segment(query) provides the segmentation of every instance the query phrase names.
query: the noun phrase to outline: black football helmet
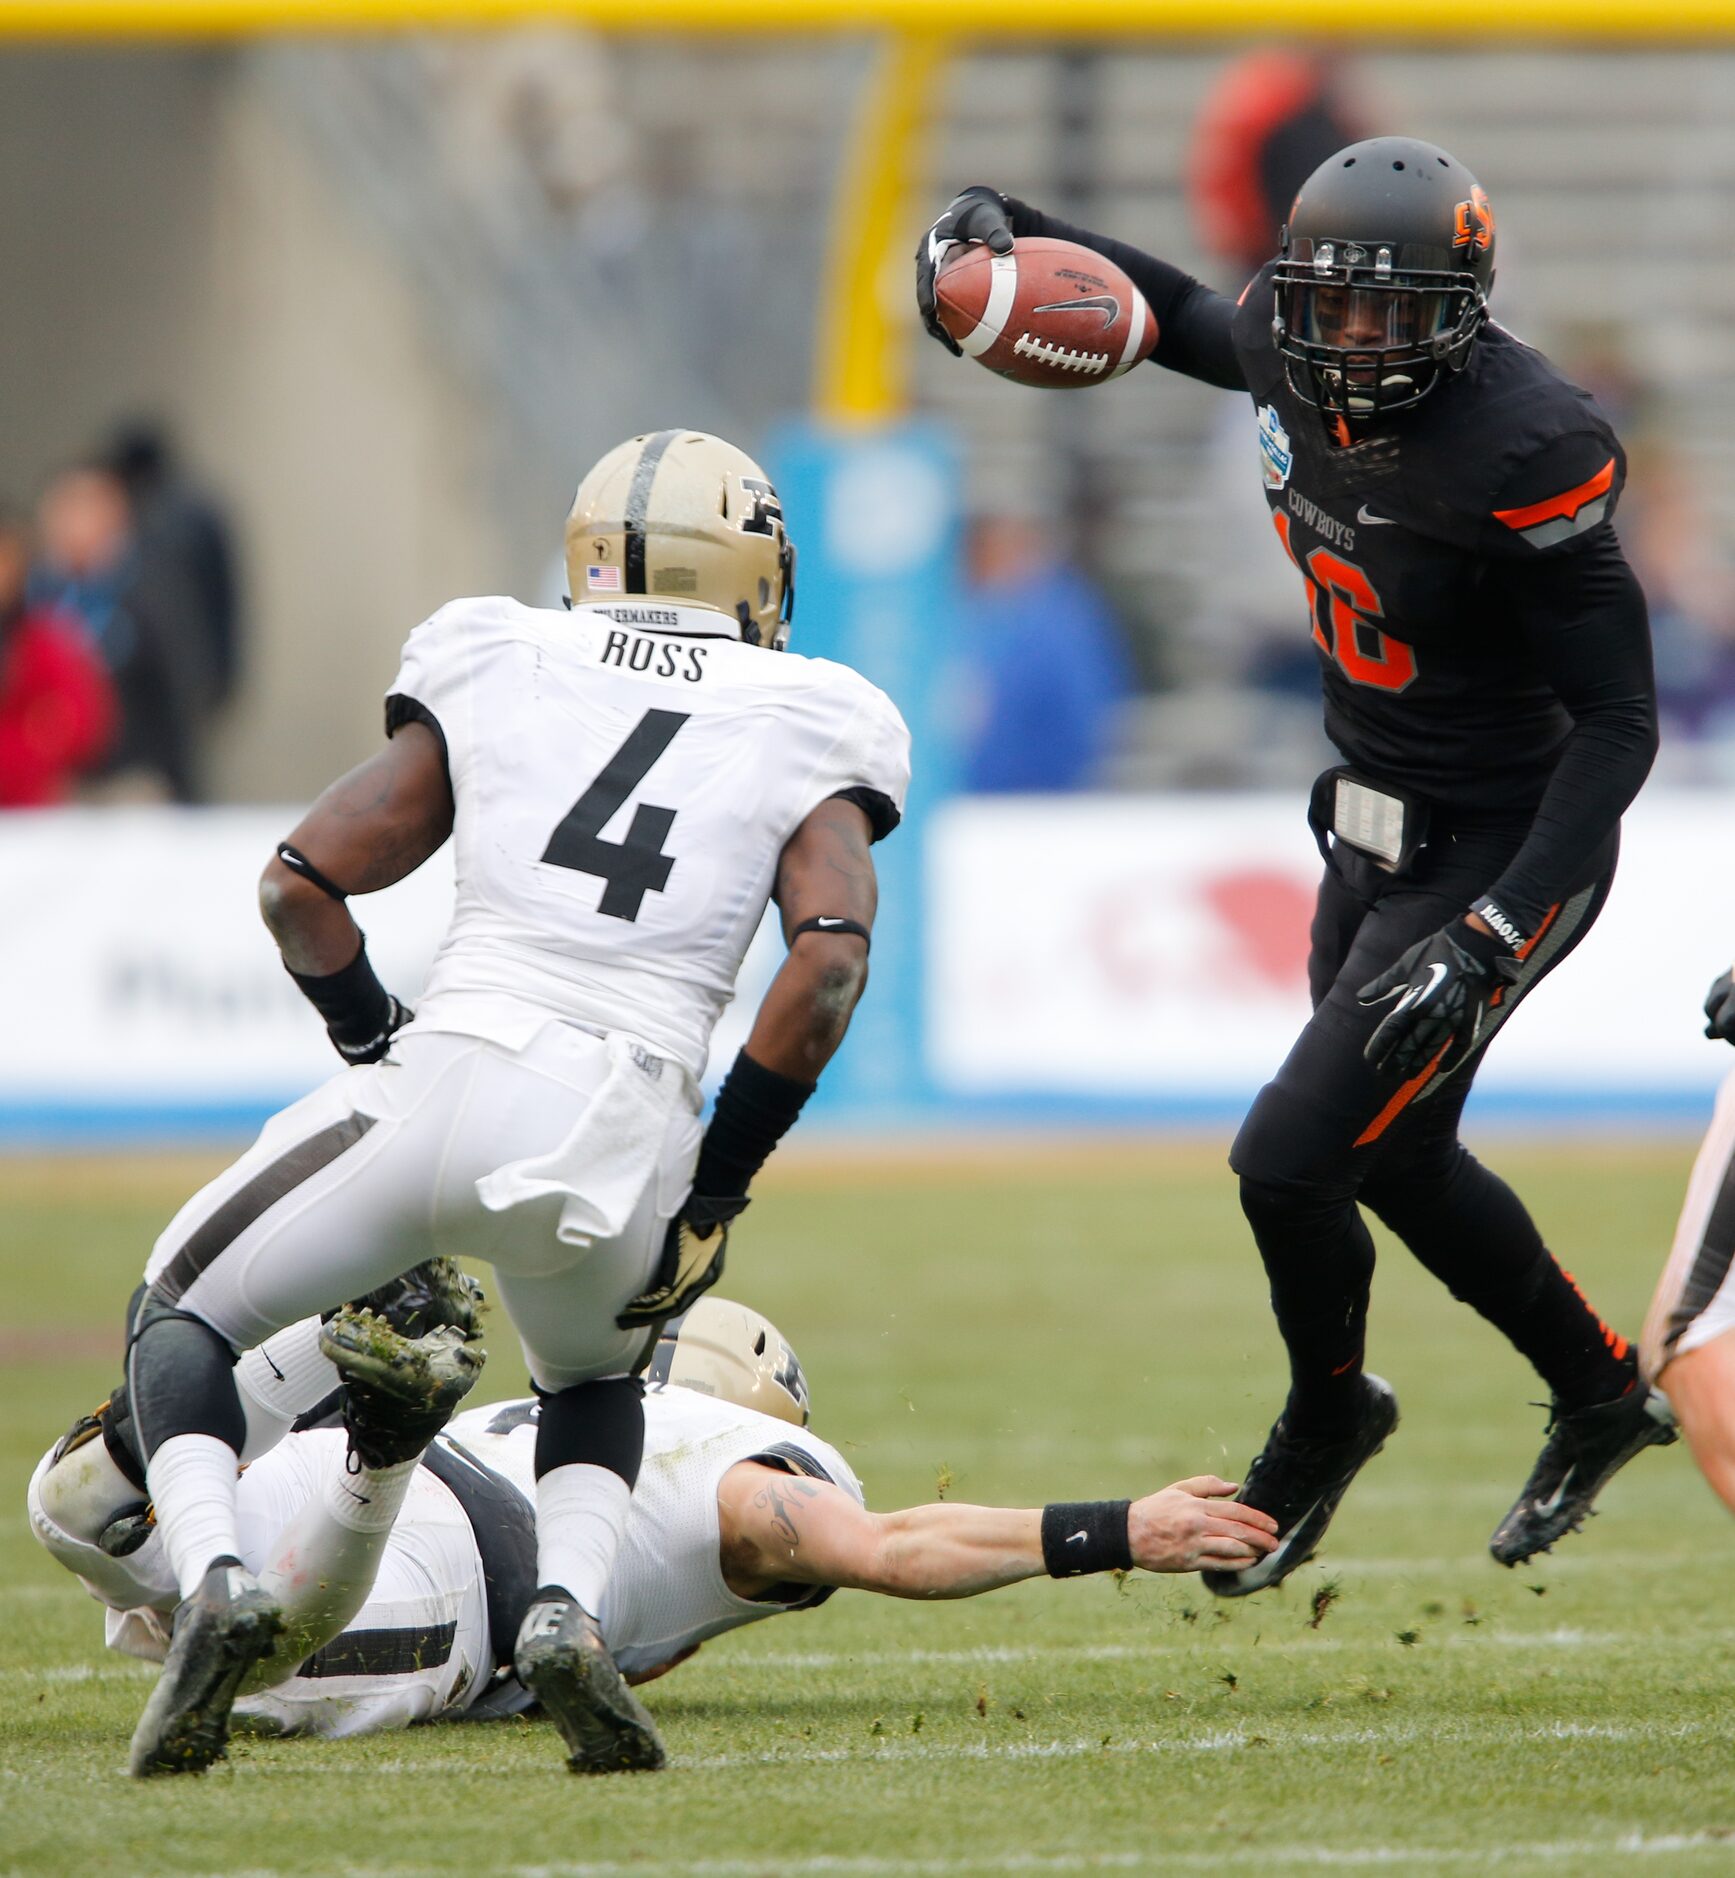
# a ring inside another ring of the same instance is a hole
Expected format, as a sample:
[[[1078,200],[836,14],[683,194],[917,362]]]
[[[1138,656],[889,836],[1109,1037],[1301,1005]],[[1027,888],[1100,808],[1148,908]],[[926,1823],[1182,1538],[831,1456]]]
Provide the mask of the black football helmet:
[[[1449,373],[1463,370],[1487,316],[1486,300],[1494,278],[1495,222],[1487,197],[1473,176],[1443,150],[1413,138],[1383,137],[1355,143],[1330,157],[1302,184],[1284,228],[1276,271],[1273,337],[1295,394],[1328,415],[1356,425],[1417,404]]]

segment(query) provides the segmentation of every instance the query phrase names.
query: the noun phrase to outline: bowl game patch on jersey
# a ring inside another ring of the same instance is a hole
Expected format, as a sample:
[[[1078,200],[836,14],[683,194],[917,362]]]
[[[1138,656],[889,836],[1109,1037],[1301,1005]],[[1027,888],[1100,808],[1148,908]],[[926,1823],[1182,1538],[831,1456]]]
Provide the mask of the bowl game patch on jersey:
[[[1282,489],[1288,481],[1293,461],[1290,440],[1275,406],[1268,403],[1258,409],[1258,422],[1262,470],[1265,486],[1271,489]]]

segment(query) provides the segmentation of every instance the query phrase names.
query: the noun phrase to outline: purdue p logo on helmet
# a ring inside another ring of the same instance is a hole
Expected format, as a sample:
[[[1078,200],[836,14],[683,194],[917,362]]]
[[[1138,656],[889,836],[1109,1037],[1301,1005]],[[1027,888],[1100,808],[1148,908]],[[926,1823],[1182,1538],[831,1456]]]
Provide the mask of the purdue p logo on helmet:
[[[811,1397],[795,1353],[772,1322],[752,1308],[713,1294],[702,1298],[680,1317],[665,1325],[647,1372],[647,1380],[691,1389],[802,1427],[808,1424]]]
[[[793,609],[795,556],[775,489],[759,465],[744,452],[716,436],[689,430],[667,430],[634,437],[608,453],[592,468],[579,487],[565,527],[565,558],[573,605],[637,594],[714,611],[732,621],[736,636],[747,643],[782,650],[787,643]]]

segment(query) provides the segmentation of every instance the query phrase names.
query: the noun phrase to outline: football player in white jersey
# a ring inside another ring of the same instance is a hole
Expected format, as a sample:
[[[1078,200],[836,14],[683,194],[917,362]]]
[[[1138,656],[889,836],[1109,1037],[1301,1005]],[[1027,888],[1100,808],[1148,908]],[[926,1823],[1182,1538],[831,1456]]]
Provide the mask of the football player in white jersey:
[[[498,597],[452,602],[412,633],[386,703],[386,748],[324,793],[264,871],[261,908],[289,969],[351,1068],[270,1121],[252,1149],[183,1208],[157,1241],[131,1331],[127,1381],[150,1494],[182,1597],[163,1674],[132,1739],[134,1774],[200,1770],[222,1753],[229,1702],[281,1629],[283,1612],[240,1563],[235,1464],[250,1436],[233,1375],[236,1354],[439,1253],[460,1250],[491,1262],[542,1399],[535,1454],[539,1592],[516,1644],[517,1669],[560,1724],[576,1770],[660,1766],[657,1733],[616,1673],[596,1626],[644,1444],[641,1370],[660,1324],[713,1281],[751,1178],[795,1117],[840,1041],[864,985],[876,894],[870,844],[897,824],[908,778],[908,734],[892,702],[847,667],[786,653],[795,557],[771,483],[745,453],[703,434],[673,429],[632,439],[603,458],[581,484],[565,530],[573,610],[557,614]],[[345,897],[391,885],[452,836],[456,907],[414,1018],[376,979]],[[711,1032],[769,899],[777,902],[790,950],[723,1085],[701,1145],[699,1086]]]
[[[597,1621],[627,1679],[646,1682],[685,1660],[708,1638],[776,1614],[815,1607],[842,1586],[920,1600],[967,1597],[1026,1578],[1123,1568],[1176,1572],[1254,1563],[1276,1544],[1270,1517],[1230,1499],[1234,1485],[1206,1475],[1134,1501],[1070,1503],[1022,1511],[945,1502],[874,1515],[847,1460],[808,1428],[809,1388],[791,1347],[761,1314],[712,1294],[663,1335],[651,1365],[643,1465]],[[447,1716],[519,1713],[533,1700],[513,1671],[513,1641],[537,1581],[532,1507],[538,1402],[526,1398],[461,1413],[427,1451],[384,1550],[366,1550],[344,1535],[345,1495],[374,1482],[345,1471],[345,1436],[328,1430],[293,1435],[245,1472],[240,1490],[242,1554],[267,1581],[321,1587],[326,1625],[298,1632],[299,1665],[272,1663],[273,1687],[243,1696],[236,1709],[276,1732],[354,1735]],[[101,1542],[139,1503],[115,1464],[115,1435],[97,1441],[87,1420],[45,1457],[30,1485],[31,1525],[45,1545],[107,1606],[110,1646],[160,1660],[180,1590],[158,1537],[118,1560]],[[312,1322],[273,1339],[278,1369],[319,1339]]]

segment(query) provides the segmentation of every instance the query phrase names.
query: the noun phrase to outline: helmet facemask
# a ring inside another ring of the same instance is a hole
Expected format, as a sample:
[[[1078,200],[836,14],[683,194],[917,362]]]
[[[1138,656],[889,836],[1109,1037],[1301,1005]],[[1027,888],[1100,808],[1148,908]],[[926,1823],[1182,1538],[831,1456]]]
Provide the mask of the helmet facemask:
[[[1419,403],[1447,372],[1462,371],[1488,313],[1482,283],[1468,271],[1395,266],[1392,247],[1301,238],[1292,242],[1276,269],[1273,338],[1295,395],[1324,412],[1358,425]]]

